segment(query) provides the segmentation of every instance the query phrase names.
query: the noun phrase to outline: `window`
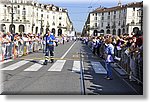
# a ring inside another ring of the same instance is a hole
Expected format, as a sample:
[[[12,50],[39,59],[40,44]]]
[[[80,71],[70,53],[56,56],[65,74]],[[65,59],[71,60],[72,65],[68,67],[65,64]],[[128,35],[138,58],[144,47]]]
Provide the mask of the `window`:
[[[125,25],[125,21],[123,21],[123,25]]]
[[[115,20],[113,23],[113,26],[116,26]]]
[[[95,20],[97,20],[97,17],[95,17]]]
[[[59,17],[59,20],[63,19],[61,18],[63,17]]]
[[[134,13],[133,11],[132,16],[135,16],[135,12]]]
[[[4,9],[4,15],[6,15],[6,9]]]
[[[120,22],[119,20],[118,26],[120,26]]]
[[[20,14],[20,10],[19,9],[17,13]]]
[[[61,23],[59,23],[59,26],[61,26]]]
[[[126,12],[125,8],[124,11],[125,12]]]
[[[116,19],[116,15],[115,14],[113,18]]]
[[[11,13],[11,9],[12,8],[8,7],[8,13]]]
[[[114,14],[116,14],[116,11],[114,11]]]
[[[121,14],[121,10],[119,10],[119,14]]]
[[[121,14],[119,14],[119,18],[121,18]]]
[[[41,14],[42,19],[43,18],[43,14]]]
[[[131,24],[135,24],[134,20],[132,20]],[[123,23],[124,25],[124,22]]]
[[[97,27],[97,23],[95,23],[95,27]]]
[[[52,25],[55,26],[55,23],[53,21]]]
[[[101,23],[101,27],[103,27],[103,23]]]
[[[26,15],[26,10],[27,9],[23,8],[22,15]]]

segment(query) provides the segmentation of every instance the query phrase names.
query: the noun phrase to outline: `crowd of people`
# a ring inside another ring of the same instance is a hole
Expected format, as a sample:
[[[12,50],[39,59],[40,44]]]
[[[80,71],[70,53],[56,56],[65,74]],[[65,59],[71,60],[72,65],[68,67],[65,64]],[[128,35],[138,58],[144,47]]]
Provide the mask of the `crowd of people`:
[[[121,35],[120,36],[108,34],[109,35],[105,35],[93,37],[85,37],[84,36],[83,41],[85,44],[90,46],[94,55],[96,55],[106,60],[109,60],[108,59],[108,55],[114,55],[112,56],[114,60],[114,61],[120,65],[120,66],[124,68],[129,75],[130,80],[133,81],[137,79],[138,80],[142,82],[143,81],[142,77],[143,79],[142,71],[143,73],[143,36],[141,35],[131,35],[127,34]],[[111,54],[108,50],[108,45],[109,47],[111,43],[111,48],[109,49],[113,49],[114,47],[114,52],[113,54],[113,50]],[[109,57],[110,60],[112,58],[110,57]],[[111,74],[111,72],[108,73]],[[107,78],[110,79],[112,78]],[[107,58],[106,56],[107,54]]]
[[[106,65],[109,70],[107,77],[107,79],[112,79],[112,73],[109,67],[111,67],[110,64],[111,63],[117,62],[120,66],[124,68],[125,71],[129,74],[129,78],[134,81],[136,77],[141,83],[143,80],[143,36],[141,35],[128,35],[130,34],[119,35],[121,36],[108,34],[106,35],[97,36],[91,37],[83,37],[82,39],[85,44],[91,47],[93,54],[98,56],[106,60]],[[26,54],[38,51],[41,49],[43,49],[43,53],[46,53],[47,47],[46,42],[47,44],[47,34],[46,34],[43,36],[39,34],[34,34],[30,33],[26,34],[18,34],[20,33],[11,34],[10,32],[4,33],[0,32],[1,54],[3,60],[6,59],[14,58],[19,56],[26,55]],[[54,46],[58,46],[60,44],[64,44],[65,40],[67,43],[70,39],[70,38],[69,38],[62,36],[60,37],[56,37],[55,40]],[[71,39],[72,40],[76,40],[76,38],[71,38]],[[110,59],[114,59],[115,60],[110,60]],[[111,57],[109,56],[110,54],[111,56]]]
[[[18,34],[20,33],[11,34],[10,32],[5,33],[1,32],[0,32],[1,54],[1,61],[4,60],[18,57],[24,55],[34,52],[36,52],[40,50],[41,49],[43,49],[43,53],[46,53],[46,35],[48,34],[43,35],[37,34],[27,33],[29,34],[23,33]],[[62,36],[58,37],[56,37],[56,42],[55,40],[54,46],[58,46],[60,44],[64,44],[64,43],[69,41],[70,39],[70,38]]]
[[[1,43],[2,49],[1,47],[2,51],[2,55],[4,58],[5,59],[9,59],[15,57],[22,56],[23,54],[27,54],[32,52],[34,51],[38,51],[40,49],[39,45],[42,45],[42,38],[41,36],[37,34],[37,35],[31,33],[25,34],[18,34],[20,33],[11,34],[10,32],[4,33],[1,32],[0,34],[1,36]]]

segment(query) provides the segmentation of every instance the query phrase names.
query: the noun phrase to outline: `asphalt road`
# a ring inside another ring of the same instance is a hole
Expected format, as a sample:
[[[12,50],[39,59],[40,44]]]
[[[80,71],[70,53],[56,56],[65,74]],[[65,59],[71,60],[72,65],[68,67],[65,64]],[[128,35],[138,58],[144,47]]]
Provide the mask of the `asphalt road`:
[[[35,94],[62,95],[79,95],[81,94],[81,90],[80,65],[80,48],[82,51],[83,64],[84,72],[84,76],[85,94],[88,95],[137,95],[142,94],[141,87],[139,87],[139,90],[131,85],[130,83],[113,70],[113,80],[108,80],[104,79],[105,74],[97,73],[96,72],[91,63],[92,62],[100,62],[100,63],[104,68],[104,64],[103,60],[93,55],[90,49],[79,41],[73,42],[75,41],[70,41],[72,42],[67,42],[63,45],[59,45],[58,47],[55,47],[55,58],[61,58],[54,61],[54,63],[48,63],[48,65],[42,65],[43,61],[42,59],[37,59],[42,57],[43,59],[44,55],[42,51],[32,53],[26,56],[17,59],[12,61],[6,61],[0,64],[2,66],[1,70],[3,74],[2,83],[0,84],[3,90],[2,94],[8,95],[25,94]]]

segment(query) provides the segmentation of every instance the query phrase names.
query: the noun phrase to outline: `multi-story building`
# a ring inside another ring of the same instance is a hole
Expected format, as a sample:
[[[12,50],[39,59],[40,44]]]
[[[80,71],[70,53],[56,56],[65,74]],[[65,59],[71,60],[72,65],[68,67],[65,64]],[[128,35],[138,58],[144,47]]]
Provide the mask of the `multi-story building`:
[[[100,7],[93,11],[89,13],[89,15],[83,29],[83,33],[89,36],[96,36],[102,34],[111,34],[115,35],[126,34],[136,33],[136,34],[142,31],[143,23],[143,2],[135,2],[124,5],[121,5],[120,1],[117,6],[109,8]]]
[[[24,32],[27,33],[31,33],[38,34],[36,33],[44,34],[49,30],[53,32],[56,36],[65,35],[66,35],[73,29],[73,25],[68,15],[68,13],[67,9],[64,9],[60,7],[54,5],[48,4],[47,5],[39,3],[33,0],[1,0],[0,7],[0,26],[0,31],[5,32],[9,31],[13,33],[20,33]]]

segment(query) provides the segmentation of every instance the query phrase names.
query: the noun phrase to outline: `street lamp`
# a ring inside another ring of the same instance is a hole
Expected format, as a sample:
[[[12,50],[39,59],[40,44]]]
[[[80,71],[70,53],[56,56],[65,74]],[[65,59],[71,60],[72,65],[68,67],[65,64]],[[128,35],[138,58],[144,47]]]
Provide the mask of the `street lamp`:
[[[141,8],[140,11],[140,18],[141,20],[140,19],[141,27],[141,31],[143,31],[143,8]]]
[[[43,21],[41,16],[41,20],[39,20],[41,23],[40,34],[44,33],[43,32],[43,23],[44,19]]]
[[[143,8],[139,8],[141,9],[137,10],[138,14],[139,19],[140,18],[139,24],[140,22],[141,30],[139,33],[140,34],[144,33],[143,32]]]
[[[12,0],[11,5],[12,6],[11,9],[11,14],[10,12],[11,16],[11,20],[10,31],[12,35],[15,31],[13,30],[15,30],[14,27],[13,21],[14,17],[15,12],[14,14],[13,10],[14,12],[13,6],[14,8],[13,4],[13,0]]]

